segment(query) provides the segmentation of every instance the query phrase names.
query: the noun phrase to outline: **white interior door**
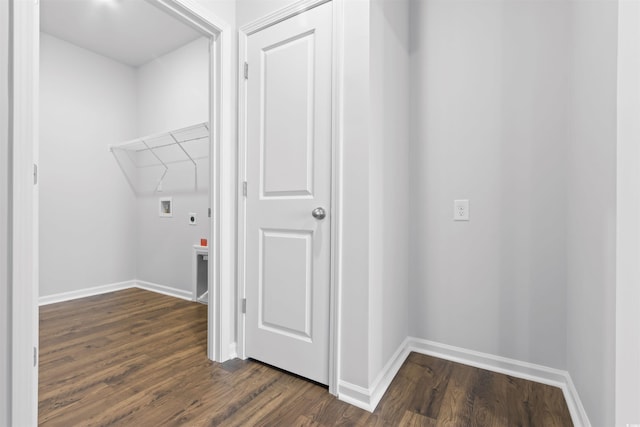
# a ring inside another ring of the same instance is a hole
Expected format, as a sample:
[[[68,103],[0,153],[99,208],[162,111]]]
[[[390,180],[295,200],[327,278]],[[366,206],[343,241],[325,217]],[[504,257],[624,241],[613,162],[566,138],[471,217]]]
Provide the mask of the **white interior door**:
[[[330,2],[248,36],[247,49],[249,72],[247,87],[247,145],[246,254],[246,287],[245,352],[247,356],[281,368],[324,384],[328,384],[329,346],[331,147],[332,6]]]

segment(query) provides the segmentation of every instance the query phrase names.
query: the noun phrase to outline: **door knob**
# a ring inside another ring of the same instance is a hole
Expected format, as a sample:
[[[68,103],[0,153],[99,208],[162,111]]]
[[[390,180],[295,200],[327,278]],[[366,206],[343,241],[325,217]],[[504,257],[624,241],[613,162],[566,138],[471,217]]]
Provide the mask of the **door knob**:
[[[317,219],[320,220],[324,219],[326,217],[326,213],[323,207],[316,207],[312,212],[312,216]]]

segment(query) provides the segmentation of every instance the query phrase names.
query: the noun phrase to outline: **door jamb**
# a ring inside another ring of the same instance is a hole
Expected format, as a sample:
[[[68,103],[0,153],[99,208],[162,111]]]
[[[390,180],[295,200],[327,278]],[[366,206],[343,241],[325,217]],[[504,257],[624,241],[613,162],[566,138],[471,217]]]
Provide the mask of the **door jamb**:
[[[341,194],[342,170],[341,155],[343,142],[342,121],[343,80],[343,0],[299,0],[293,4],[240,27],[239,32],[238,73],[238,182],[246,182],[246,151],[247,139],[246,124],[247,92],[244,74],[244,64],[247,60],[247,36],[328,2],[333,3],[332,56],[332,135],[331,198],[331,234],[329,340],[329,392],[336,396],[338,392],[338,381],[340,373],[341,287],[341,249],[342,245],[341,216]],[[242,312],[242,301],[245,296],[245,250],[246,206],[243,190],[239,185],[237,197],[238,202],[237,213],[238,235],[237,239],[238,281],[236,312],[237,332],[237,352],[240,358],[246,358],[245,349],[245,316]]]
[[[36,425],[38,416],[38,371],[37,367],[38,333],[38,248],[37,187],[34,183],[34,167],[38,161],[39,8],[38,1],[10,0],[10,147],[13,151],[9,160],[12,176],[10,200],[11,254],[11,352],[11,425]],[[211,225],[213,246],[209,246],[210,259],[215,261],[209,265],[209,283],[213,285],[214,292],[209,292],[208,327],[208,357],[219,362],[229,359],[233,330],[232,305],[235,274],[235,216],[233,208],[235,204],[235,143],[233,139],[232,89],[234,84],[231,71],[232,27],[193,0],[148,0],[151,2],[208,34],[212,40],[210,54],[210,122],[211,126],[210,187],[212,208]]]
[[[34,167],[37,163],[38,147],[38,98],[39,8],[37,2],[11,0],[10,4],[9,47],[9,125],[10,129],[9,146],[10,193],[9,198],[9,247],[11,276],[9,285],[10,317],[10,344],[11,352],[9,361],[11,402],[10,407],[10,425],[37,425],[38,362],[38,301],[38,235],[37,186],[34,180]]]
[[[208,281],[209,285],[208,302],[208,356],[212,361],[223,362],[235,356],[231,351],[234,329],[232,315],[234,282],[235,282],[235,235],[235,214],[233,210],[235,203],[235,172],[233,168],[235,161],[235,144],[232,138],[233,123],[231,110],[233,89],[231,66],[232,35],[230,26],[208,10],[192,0],[149,0],[169,13],[208,34],[210,39],[210,83],[209,104],[210,142],[210,161],[211,243],[209,247]]]

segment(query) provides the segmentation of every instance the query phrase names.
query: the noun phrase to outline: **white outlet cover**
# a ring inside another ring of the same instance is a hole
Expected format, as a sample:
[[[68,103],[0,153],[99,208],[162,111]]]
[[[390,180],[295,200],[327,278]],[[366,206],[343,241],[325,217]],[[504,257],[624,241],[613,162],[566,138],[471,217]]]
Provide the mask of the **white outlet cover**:
[[[197,214],[195,213],[189,213],[188,215],[189,224],[192,225],[196,225],[197,223]]]
[[[454,210],[453,217],[454,221],[469,221],[469,199],[461,199],[459,200],[454,200]]]

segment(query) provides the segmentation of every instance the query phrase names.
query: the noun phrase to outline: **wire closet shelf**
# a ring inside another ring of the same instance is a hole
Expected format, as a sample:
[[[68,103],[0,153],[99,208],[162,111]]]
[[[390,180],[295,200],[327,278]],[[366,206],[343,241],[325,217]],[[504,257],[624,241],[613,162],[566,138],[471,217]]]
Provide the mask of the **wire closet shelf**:
[[[188,174],[192,176],[192,187],[196,192],[199,188],[198,183],[198,162],[208,158],[209,152],[209,127],[206,122],[166,132],[147,136],[120,143],[110,145],[109,149],[114,156],[136,193],[143,193],[145,187],[153,193],[163,191],[163,184],[170,170],[175,169],[180,171],[180,175],[176,180],[185,185],[186,168],[191,170]]]

